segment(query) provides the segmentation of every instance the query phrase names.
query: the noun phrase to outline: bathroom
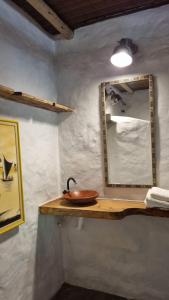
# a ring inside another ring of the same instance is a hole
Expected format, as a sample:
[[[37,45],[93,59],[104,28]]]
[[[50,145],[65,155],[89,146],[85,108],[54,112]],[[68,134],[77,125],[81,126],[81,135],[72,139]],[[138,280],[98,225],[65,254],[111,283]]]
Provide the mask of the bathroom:
[[[101,132],[100,99],[100,83],[135,77],[148,74],[153,74],[155,110],[156,186],[169,190],[168,170],[169,162],[169,134],[168,130],[169,114],[169,83],[169,4],[155,7],[112,18],[76,29],[72,39],[51,38],[27,13],[12,1],[1,0],[0,8],[0,63],[1,67],[0,84],[42,98],[52,100],[74,109],[74,112],[56,113],[0,98],[0,109],[1,119],[14,120],[19,121],[25,219],[24,224],[0,235],[0,300],[51,300],[61,288],[64,283],[75,286],[133,300],[169,300],[169,265],[168,261],[169,245],[168,237],[169,229],[168,218],[148,215],[129,215],[124,218],[114,220],[79,217],[46,215],[39,213],[39,206],[48,201],[61,196],[69,177],[75,178],[77,185],[70,181],[70,188],[98,191],[100,197],[108,197],[143,201],[147,192],[146,188],[105,187],[103,152],[103,144]],[[116,68],[110,62],[110,57],[118,41],[123,38],[130,38],[139,47],[131,66],[124,68]]]

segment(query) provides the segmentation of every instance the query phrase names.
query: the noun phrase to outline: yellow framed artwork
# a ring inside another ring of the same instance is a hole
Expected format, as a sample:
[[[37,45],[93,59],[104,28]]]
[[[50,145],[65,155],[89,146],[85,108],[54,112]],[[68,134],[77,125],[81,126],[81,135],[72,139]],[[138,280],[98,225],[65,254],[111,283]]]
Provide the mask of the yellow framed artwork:
[[[24,223],[25,221],[24,209],[23,194],[22,176],[21,163],[20,144],[19,129],[19,125],[17,121],[10,120],[0,119],[0,234],[12,229]]]

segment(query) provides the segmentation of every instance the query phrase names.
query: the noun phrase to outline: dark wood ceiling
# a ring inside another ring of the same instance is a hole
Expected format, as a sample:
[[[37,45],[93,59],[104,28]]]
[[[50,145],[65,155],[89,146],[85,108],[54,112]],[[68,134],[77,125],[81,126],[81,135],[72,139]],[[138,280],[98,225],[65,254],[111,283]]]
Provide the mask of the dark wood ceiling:
[[[86,25],[93,24],[93,23],[111,18],[136,12],[142,10],[159,6],[169,4],[169,0],[86,0],[45,0],[46,4],[51,7],[63,21],[73,30]],[[46,20],[30,5],[24,0],[11,0],[30,15],[34,19],[49,33],[53,35],[58,34],[58,31]]]

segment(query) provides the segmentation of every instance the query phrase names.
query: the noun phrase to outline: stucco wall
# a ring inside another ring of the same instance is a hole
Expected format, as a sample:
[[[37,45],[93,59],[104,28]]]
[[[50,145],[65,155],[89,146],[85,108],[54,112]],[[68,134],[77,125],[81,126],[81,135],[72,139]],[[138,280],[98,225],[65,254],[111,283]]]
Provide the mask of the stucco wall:
[[[98,87],[101,82],[111,80],[120,76],[126,77],[130,74],[151,73],[155,76],[155,86],[157,98],[156,118],[157,130],[156,136],[158,185],[168,188],[169,142],[168,127],[169,117],[168,113],[169,107],[168,97],[169,91],[168,79],[169,67],[168,43],[169,37],[169,6],[159,8],[103,22],[77,30],[73,40],[57,42],[56,52],[57,60],[56,70],[54,67],[54,43],[8,4],[8,1],[1,1],[0,20],[0,43],[1,47],[0,56],[1,71],[0,76],[1,84],[39,96],[56,98],[56,82],[59,101],[76,108],[75,113],[57,115],[49,112],[16,104],[0,99],[0,116],[18,120],[20,124],[21,142],[26,219],[25,225],[0,237],[0,299],[29,300],[48,300],[56,291],[63,281],[62,256],[62,249],[65,277],[65,281],[86,287],[113,293],[140,300],[167,300],[169,295],[169,288],[168,284],[169,270],[168,258],[169,248],[168,236],[169,228],[168,220],[164,219],[138,216],[132,216],[120,221],[84,220],[81,225],[80,220],[72,218],[64,218],[62,232],[63,250],[61,244],[61,237],[57,225],[57,217],[38,216],[38,204],[60,194],[60,190],[65,188],[66,179],[70,176],[74,176],[77,180],[79,188],[92,188],[104,193],[99,107],[99,92]],[[121,71],[112,67],[109,60],[112,50],[118,40],[123,37],[133,38],[140,48],[133,66]],[[59,174],[58,132],[58,123],[61,164],[61,186]]]
[[[20,134],[22,161],[24,194],[26,221],[20,228],[0,236],[0,300],[39,300],[48,300],[57,290],[63,282],[62,257],[61,251],[60,234],[56,226],[57,218],[38,216],[38,205],[43,202],[55,196],[59,195],[60,190],[59,169],[58,144],[57,114],[0,99],[0,118],[4,117],[8,119],[18,120],[20,125]],[[6,1],[1,1],[0,10],[0,83],[20,91],[21,90],[31,94],[48,98],[56,99],[56,74],[53,68],[54,63],[54,42],[32,24]]]
[[[156,105],[156,129],[157,169],[158,185],[165,188],[169,188],[168,172],[169,160],[169,135],[168,131],[169,117],[169,84],[169,48],[169,5],[155,9],[144,11],[82,28],[76,31],[74,39],[69,41],[62,41],[57,44],[57,71],[58,97],[76,109],[75,113],[68,116],[59,115],[59,135],[61,162],[62,188],[65,188],[65,181],[70,176],[75,176],[80,188],[93,188],[103,194],[103,174],[99,109],[99,84],[103,81],[109,81],[121,76],[125,77],[129,75],[152,73],[155,77]],[[168,219],[164,219],[139,216],[132,216],[120,221],[85,220],[81,230],[77,223],[77,219],[65,218],[62,231],[63,235],[64,261],[65,278],[68,282],[113,293],[140,300],[166,300],[169,296],[169,287],[168,283],[169,271],[169,264],[168,260],[169,246],[168,238],[169,226]],[[138,45],[139,51],[132,66],[122,70],[115,69],[108,60],[117,41],[125,37],[132,38]]]

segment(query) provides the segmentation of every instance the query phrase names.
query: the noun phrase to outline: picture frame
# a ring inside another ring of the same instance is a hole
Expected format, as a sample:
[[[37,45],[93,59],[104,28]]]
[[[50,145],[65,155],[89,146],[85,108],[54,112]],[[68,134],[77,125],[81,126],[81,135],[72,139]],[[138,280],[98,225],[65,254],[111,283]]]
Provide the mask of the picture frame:
[[[12,120],[0,119],[0,234],[4,233],[24,223],[25,221],[24,205],[23,192],[22,173],[21,162],[20,139],[19,130],[19,122]]]
[[[121,188],[151,188],[152,186],[156,186],[157,177],[156,172],[156,158],[155,135],[155,99],[154,82],[154,78],[152,74],[144,74],[146,75],[135,76],[131,76],[128,78],[110,81],[111,82],[102,82],[100,86],[100,114],[101,120],[102,142],[103,155],[104,177],[104,183],[105,187]],[[107,122],[109,121],[106,115],[106,95],[107,97],[106,86],[108,84],[117,86],[122,85],[124,90],[124,86],[133,84],[138,82],[138,87],[143,84],[147,80],[149,90],[148,95],[149,101],[148,99],[149,106],[150,128],[151,133],[150,137],[151,151],[151,157],[152,165],[151,163],[152,183],[148,185],[145,180],[145,184],[133,184],[119,183],[121,182],[115,183],[111,183],[109,180],[109,174],[108,151],[108,147],[107,136],[108,138]]]

